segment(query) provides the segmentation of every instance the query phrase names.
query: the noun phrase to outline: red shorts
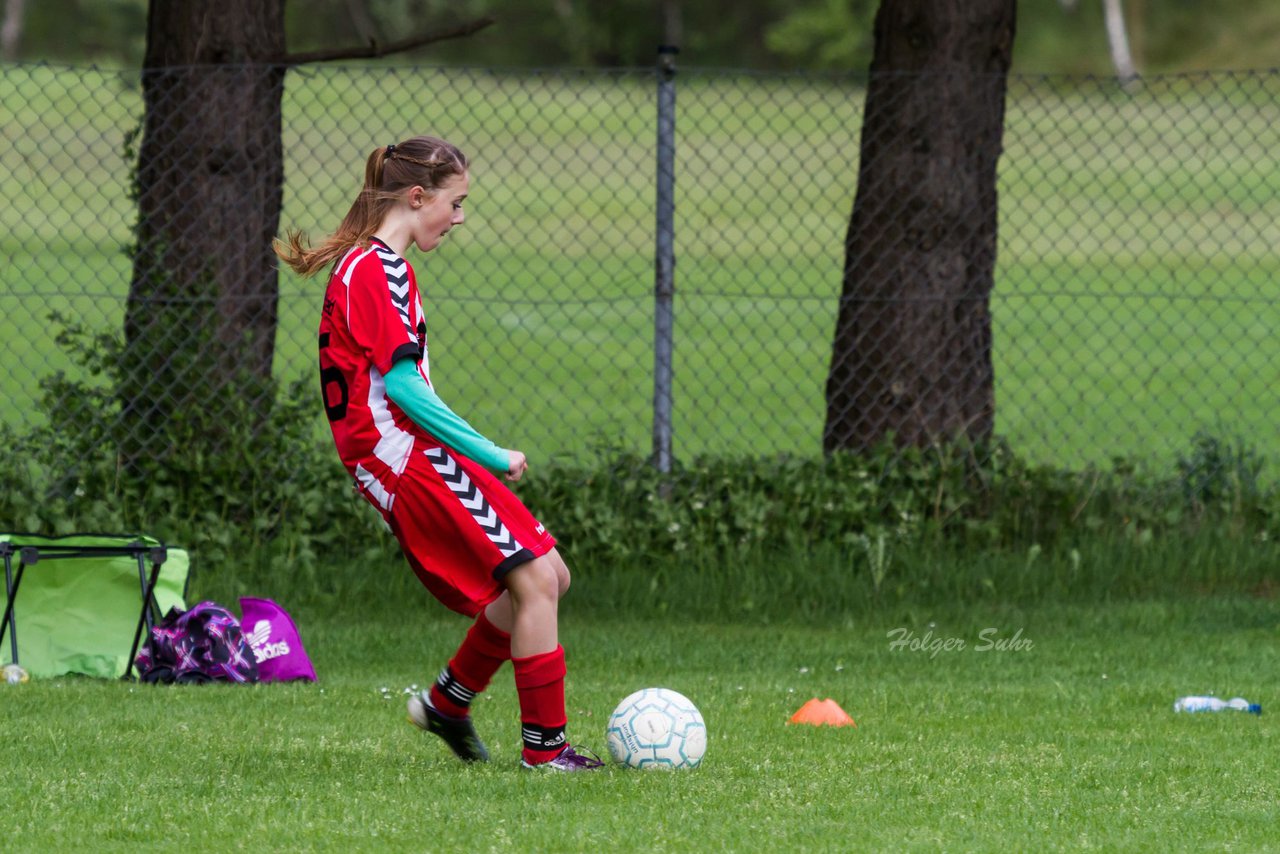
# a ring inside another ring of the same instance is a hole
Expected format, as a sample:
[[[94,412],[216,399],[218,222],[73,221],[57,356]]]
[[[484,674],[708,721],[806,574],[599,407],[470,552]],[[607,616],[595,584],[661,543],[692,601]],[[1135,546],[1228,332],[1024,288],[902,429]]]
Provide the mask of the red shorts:
[[[448,608],[471,617],[502,593],[501,579],[514,568],[549,552],[557,542],[500,480],[480,464],[443,447],[427,448],[416,447],[398,480],[388,521],[418,579]]]

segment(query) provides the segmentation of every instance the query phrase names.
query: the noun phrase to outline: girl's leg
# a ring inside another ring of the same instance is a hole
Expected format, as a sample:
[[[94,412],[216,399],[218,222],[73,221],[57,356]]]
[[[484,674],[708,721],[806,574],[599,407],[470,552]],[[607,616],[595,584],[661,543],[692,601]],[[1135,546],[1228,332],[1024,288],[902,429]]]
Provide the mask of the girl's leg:
[[[523,745],[522,758],[526,766],[544,765],[567,753],[565,698],[564,682],[566,673],[564,652],[558,641],[558,601],[568,585],[568,571],[555,549],[513,570],[506,578],[508,598],[505,604],[501,598],[490,606],[493,610],[492,618],[502,619],[509,604],[510,612],[512,660],[521,713]]]
[[[512,657],[512,632],[515,615],[510,592],[505,590],[497,600],[487,606],[478,616],[454,656],[443,670],[429,692],[431,704],[436,710],[448,716],[458,718],[467,716],[472,699],[486,688],[502,663]],[[557,585],[557,600],[567,590],[569,579],[568,569],[554,550],[546,558],[555,574]],[[557,642],[553,637],[548,648],[553,650]],[[556,624],[554,616],[550,626],[554,633]]]
[[[448,716],[458,718],[467,717],[473,699],[486,688],[502,663],[511,657],[511,640],[509,632],[494,625],[483,610],[468,631],[462,643],[429,690],[430,703],[435,709]]]
[[[515,621],[515,611],[509,587],[509,575],[508,578],[508,589],[485,608],[484,614],[493,625],[509,635],[513,633]],[[542,561],[549,564],[554,572],[556,581],[556,600],[563,598],[570,585],[570,572],[556,549],[552,548],[549,552],[531,563]],[[551,647],[556,646],[553,640]]]
[[[478,735],[470,718],[470,705],[475,696],[487,687],[493,675],[510,656],[510,635],[492,624],[482,610],[467,633],[460,647],[429,690],[413,695],[408,702],[408,716],[418,726],[441,737],[455,754],[465,762],[483,762],[489,759],[488,751]]]

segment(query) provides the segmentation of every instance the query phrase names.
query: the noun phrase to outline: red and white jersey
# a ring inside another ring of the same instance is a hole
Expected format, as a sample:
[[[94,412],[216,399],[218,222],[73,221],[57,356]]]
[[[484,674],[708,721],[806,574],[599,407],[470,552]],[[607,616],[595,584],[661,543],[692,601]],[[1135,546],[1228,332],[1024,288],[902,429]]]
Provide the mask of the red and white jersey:
[[[386,395],[383,377],[398,359],[409,356],[418,360],[420,374],[430,383],[425,319],[413,269],[403,258],[374,238],[369,247],[354,246],[337,264],[326,291],[319,328],[319,355],[321,386],[325,409],[341,460],[371,502],[389,514],[394,499],[396,483],[419,440],[430,438]]]

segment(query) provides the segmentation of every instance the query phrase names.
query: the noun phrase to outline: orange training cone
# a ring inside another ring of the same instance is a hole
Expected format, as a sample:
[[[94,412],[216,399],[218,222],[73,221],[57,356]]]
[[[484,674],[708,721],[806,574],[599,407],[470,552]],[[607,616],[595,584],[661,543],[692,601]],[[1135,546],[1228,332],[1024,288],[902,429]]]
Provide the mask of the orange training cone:
[[[807,724],[817,726],[856,726],[856,722],[833,700],[829,698],[820,701],[816,697],[806,702],[789,720],[788,723],[797,724]]]

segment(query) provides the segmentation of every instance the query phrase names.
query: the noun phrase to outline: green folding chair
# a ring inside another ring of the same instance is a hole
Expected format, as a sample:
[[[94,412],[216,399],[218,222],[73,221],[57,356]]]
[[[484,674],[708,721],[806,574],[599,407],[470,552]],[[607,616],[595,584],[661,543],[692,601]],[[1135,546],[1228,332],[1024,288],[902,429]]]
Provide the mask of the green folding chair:
[[[148,630],[171,607],[183,608],[189,574],[189,557],[185,550],[169,546],[150,536],[127,534],[74,534],[54,537],[28,533],[0,534],[0,551],[5,573],[5,609],[0,624],[0,663],[4,663],[4,640],[7,633],[9,661],[20,665],[35,678],[74,673],[107,678],[130,678],[144,627]]]

